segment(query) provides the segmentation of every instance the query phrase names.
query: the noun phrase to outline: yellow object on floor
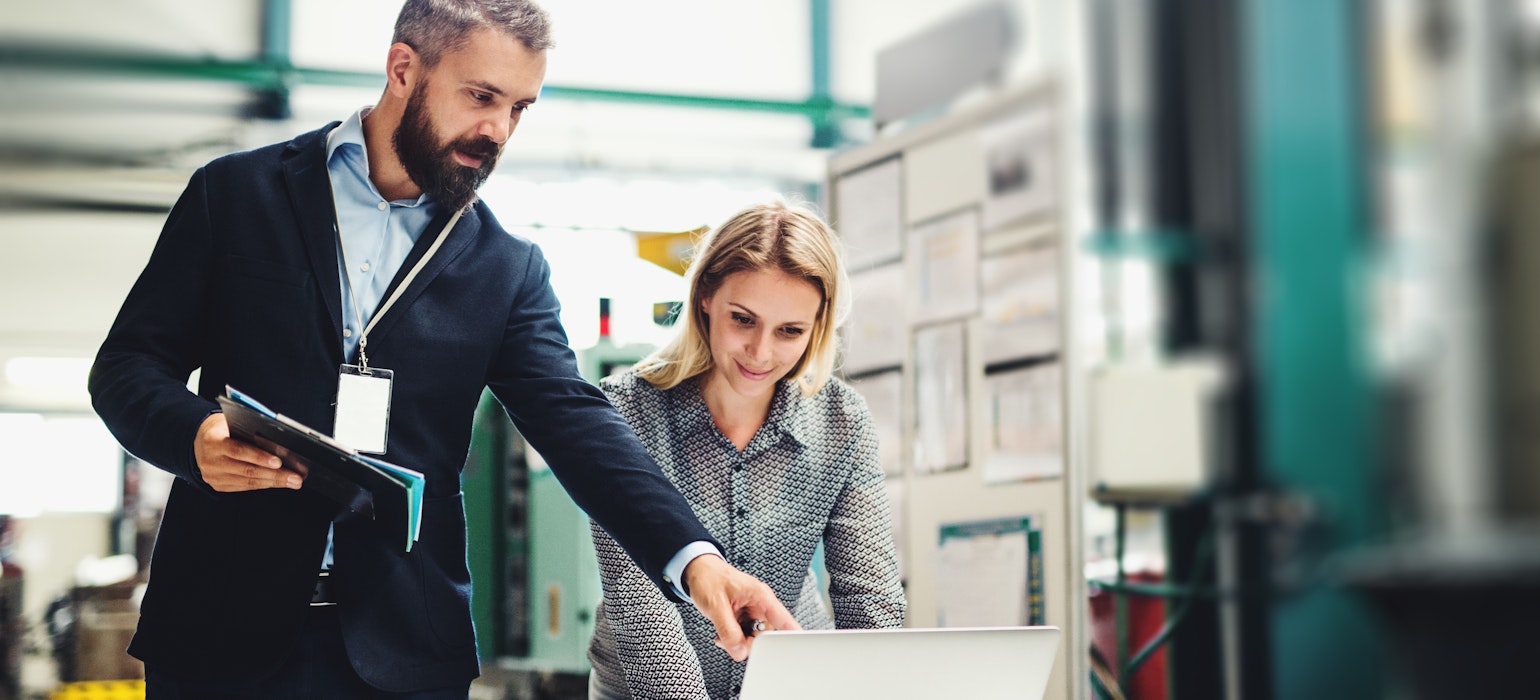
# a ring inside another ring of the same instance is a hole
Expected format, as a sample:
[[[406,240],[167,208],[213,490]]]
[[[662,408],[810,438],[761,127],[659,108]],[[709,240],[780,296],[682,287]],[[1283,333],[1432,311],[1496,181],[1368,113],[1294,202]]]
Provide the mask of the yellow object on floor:
[[[119,681],[92,681],[63,684],[50,696],[50,700],[145,700],[145,684],[143,680],[121,680]]]

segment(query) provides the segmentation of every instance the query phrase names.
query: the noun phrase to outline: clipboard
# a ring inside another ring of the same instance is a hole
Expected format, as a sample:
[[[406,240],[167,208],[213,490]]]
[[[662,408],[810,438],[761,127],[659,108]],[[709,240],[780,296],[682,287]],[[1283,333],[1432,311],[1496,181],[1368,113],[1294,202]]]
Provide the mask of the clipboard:
[[[372,520],[387,533],[402,533],[405,551],[410,553],[420,531],[425,479],[422,473],[361,454],[320,432],[269,409],[249,396],[226,385],[226,394],[218,397],[232,436],[260,447],[279,457],[283,466],[306,477],[301,490],[311,490],[337,503],[348,511]]]

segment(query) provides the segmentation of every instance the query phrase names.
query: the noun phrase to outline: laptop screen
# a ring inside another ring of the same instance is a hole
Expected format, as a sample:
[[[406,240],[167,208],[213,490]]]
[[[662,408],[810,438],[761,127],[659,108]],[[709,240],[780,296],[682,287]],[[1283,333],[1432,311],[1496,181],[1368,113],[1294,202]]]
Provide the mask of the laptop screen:
[[[889,699],[919,698],[1042,699],[1059,645],[1060,629],[1053,627],[1010,627],[1006,628],[960,628],[767,632],[755,638],[745,674],[740,700],[772,700],[790,698],[813,700],[877,697]]]

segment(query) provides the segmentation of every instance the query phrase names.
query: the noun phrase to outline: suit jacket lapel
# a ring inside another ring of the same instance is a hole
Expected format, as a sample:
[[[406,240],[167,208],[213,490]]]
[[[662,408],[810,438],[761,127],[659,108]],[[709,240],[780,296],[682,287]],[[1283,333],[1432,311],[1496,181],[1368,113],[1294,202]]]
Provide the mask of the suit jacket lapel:
[[[336,248],[337,243],[335,202],[325,158],[326,136],[339,123],[335,122],[326,127],[297,137],[289,143],[283,168],[298,227],[330,319],[333,332],[329,337],[336,342],[328,343],[328,350],[341,361],[341,295]]]
[[[378,321],[369,335],[371,339],[382,337],[406,314],[410,306],[422,293],[429,283],[451,262],[468,247],[478,234],[481,220],[479,214],[474,208],[467,210],[451,231],[443,232],[443,227],[447,224],[453,213],[446,208],[436,216],[416,242],[382,296],[382,300],[390,298],[412,268],[416,266],[440,234],[448,237],[403,293]]]

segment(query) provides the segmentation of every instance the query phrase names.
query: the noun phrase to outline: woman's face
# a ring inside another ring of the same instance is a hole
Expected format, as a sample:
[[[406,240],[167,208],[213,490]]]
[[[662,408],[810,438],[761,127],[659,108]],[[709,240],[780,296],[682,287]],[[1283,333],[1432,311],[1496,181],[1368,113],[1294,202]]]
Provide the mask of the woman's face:
[[[769,399],[777,382],[786,376],[802,357],[811,339],[822,298],[819,289],[806,279],[777,270],[741,271],[728,276],[713,296],[702,301],[702,308],[709,321],[709,342],[714,365],[707,385],[713,390],[727,390],[744,397]]]

